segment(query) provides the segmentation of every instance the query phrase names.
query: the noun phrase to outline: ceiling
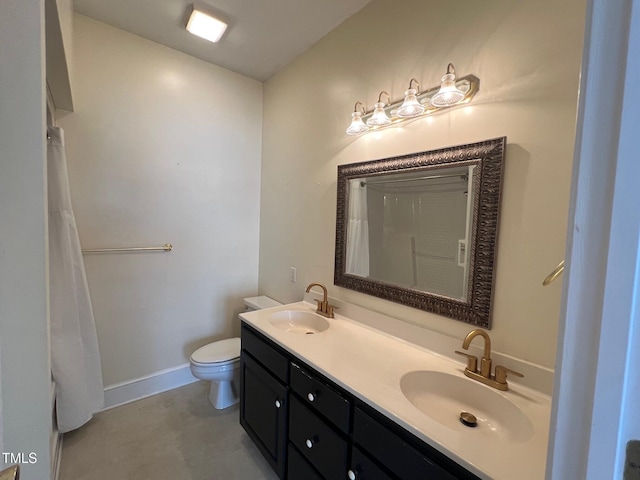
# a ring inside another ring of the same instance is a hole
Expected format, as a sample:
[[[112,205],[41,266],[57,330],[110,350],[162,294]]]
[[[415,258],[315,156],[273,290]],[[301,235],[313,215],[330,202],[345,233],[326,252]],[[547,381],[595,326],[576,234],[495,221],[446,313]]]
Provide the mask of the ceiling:
[[[206,61],[263,82],[286,66],[296,57],[305,51],[326,34],[366,5],[370,0],[206,0],[197,2],[220,12],[230,21],[230,25],[221,42],[214,44],[188,33],[185,29],[187,11],[193,0],[74,0],[75,10],[82,14]]]

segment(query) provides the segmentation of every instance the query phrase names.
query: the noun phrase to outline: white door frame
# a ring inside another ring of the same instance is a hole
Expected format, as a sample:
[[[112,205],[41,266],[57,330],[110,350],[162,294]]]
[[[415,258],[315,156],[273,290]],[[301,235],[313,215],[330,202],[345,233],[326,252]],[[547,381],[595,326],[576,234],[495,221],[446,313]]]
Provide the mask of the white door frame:
[[[556,480],[579,479],[622,479],[625,443],[632,437],[640,438],[639,414],[627,404],[640,388],[635,386],[640,379],[637,360],[640,355],[632,348],[634,336],[637,344],[640,326],[637,313],[640,309],[639,255],[640,249],[640,164],[636,137],[640,129],[640,0],[589,0],[587,10],[584,52],[581,79],[567,243],[567,253],[558,341],[558,349],[546,478]]]
[[[0,0],[0,44],[6,47],[0,49],[0,339],[3,437],[0,464],[21,462],[21,477],[25,480],[48,480],[51,474],[50,439],[52,422],[48,311],[48,260],[46,168],[44,0]]]

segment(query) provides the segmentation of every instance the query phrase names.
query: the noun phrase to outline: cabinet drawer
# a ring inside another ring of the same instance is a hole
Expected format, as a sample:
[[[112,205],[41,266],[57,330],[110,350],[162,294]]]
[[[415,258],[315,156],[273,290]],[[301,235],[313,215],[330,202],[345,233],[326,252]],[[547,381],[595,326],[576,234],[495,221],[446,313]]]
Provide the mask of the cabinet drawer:
[[[291,389],[301,397],[306,405],[316,410],[326,417],[340,430],[344,433],[348,433],[349,425],[350,402],[337,391],[322,380],[316,376],[306,371],[295,363],[291,363],[290,383]]]
[[[357,480],[394,480],[356,447],[352,447],[352,456],[347,478]]]
[[[295,447],[291,446],[290,445],[288,453],[288,461],[287,478],[290,480],[324,480],[322,476],[312,467],[308,463]]]
[[[327,479],[340,479],[345,478],[347,469],[347,443],[345,439],[309,409],[295,396],[290,395],[289,440],[311,464]]]
[[[401,480],[423,480],[427,478],[431,480],[459,480],[467,477],[457,477],[449,473],[443,468],[404,440],[399,436],[358,408],[356,407],[354,417],[354,428],[353,437],[355,442],[364,450],[383,464]]]
[[[243,324],[241,334],[242,349],[248,353],[276,376],[282,382],[287,383],[288,361],[287,357],[276,350],[267,340],[262,338],[259,334],[255,333]]]

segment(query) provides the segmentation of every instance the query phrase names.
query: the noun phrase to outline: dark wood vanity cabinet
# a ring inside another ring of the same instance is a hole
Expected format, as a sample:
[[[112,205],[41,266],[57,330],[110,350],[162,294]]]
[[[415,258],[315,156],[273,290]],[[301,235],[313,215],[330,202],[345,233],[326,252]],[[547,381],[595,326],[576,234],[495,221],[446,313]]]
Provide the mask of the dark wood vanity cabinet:
[[[281,479],[297,480],[479,480],[477,477],[344,390],[244,323],[242,333],[240,423],[270,463]]]
[[[288,359],[244,327],[242,334],[240,401],[240,423],[280,478],[285,478],[286,468],[288,401],[287,373]]]

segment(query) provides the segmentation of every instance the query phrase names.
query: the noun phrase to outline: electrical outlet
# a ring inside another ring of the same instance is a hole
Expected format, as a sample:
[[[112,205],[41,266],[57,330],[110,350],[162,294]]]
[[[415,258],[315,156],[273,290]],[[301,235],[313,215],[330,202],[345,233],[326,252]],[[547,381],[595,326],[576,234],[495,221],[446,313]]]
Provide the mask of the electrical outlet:
[[[627,443],[626,450],[626,458],[623,479],[626,480],[640,480],[640,440],[632,440]]]
[[[290,272],[290,282],[292,283],[296,283],[297,279],[297,271],[295,267],[291,267]]]

